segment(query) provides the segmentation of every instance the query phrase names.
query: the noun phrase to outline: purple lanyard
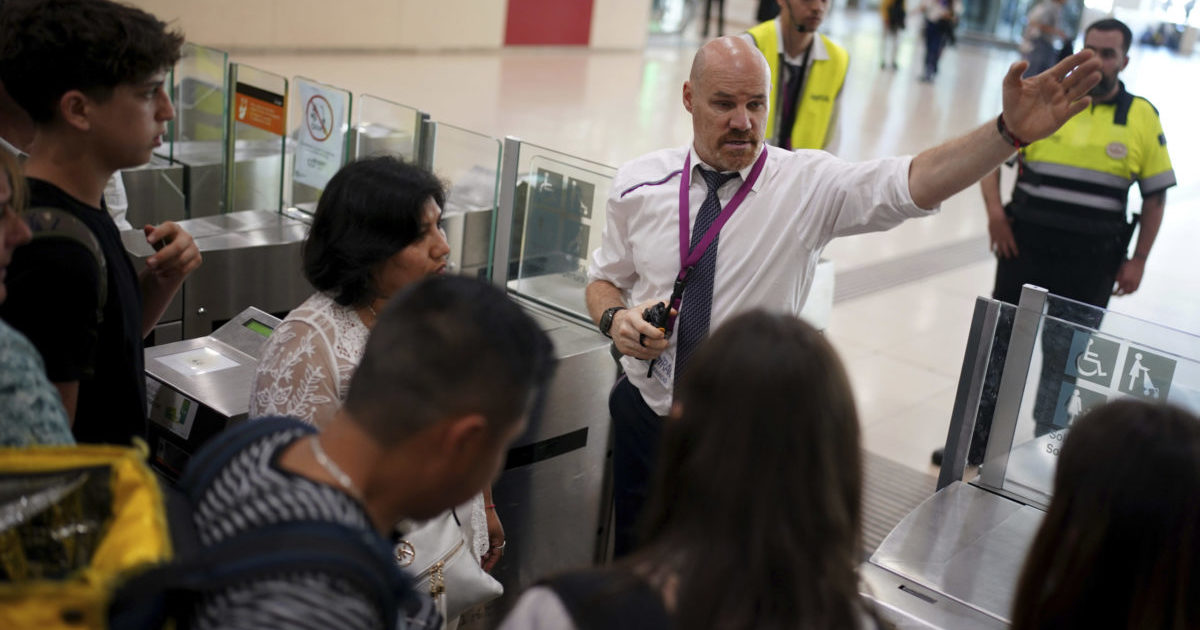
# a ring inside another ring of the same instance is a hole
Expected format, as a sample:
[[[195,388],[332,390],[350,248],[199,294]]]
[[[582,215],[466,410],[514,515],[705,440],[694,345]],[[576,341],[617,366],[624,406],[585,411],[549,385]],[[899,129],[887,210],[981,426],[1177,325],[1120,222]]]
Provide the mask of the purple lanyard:
[[[767,149],[764,145],[748,176],[732,198],[725,206],[694,248],[690,248],[689,228],[690,220],[690,150],[686,158],[680,181],[679,196],[679,231],[681,268],[677,276],[669,307],[677,311],[681,303],[683,291],[687,277],[694,265],[699,262],[709,247],[719,234],[723,226],[740,206],[756,182],[764,166],[767,154]],[[673,317],[668,326],[668,334],[673,328]]]

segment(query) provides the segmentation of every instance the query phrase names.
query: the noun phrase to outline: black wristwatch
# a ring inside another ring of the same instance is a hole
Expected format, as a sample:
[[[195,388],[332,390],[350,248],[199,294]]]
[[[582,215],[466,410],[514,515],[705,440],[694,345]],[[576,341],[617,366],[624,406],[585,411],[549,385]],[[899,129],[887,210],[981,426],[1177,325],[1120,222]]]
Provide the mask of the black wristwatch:
[[[607,309],[603,312],[599,321],[599,328],[600,332],[611,339],[610,329],[611,329],[614,316],[617,312],[626,308],[623,306],[615,306]]]

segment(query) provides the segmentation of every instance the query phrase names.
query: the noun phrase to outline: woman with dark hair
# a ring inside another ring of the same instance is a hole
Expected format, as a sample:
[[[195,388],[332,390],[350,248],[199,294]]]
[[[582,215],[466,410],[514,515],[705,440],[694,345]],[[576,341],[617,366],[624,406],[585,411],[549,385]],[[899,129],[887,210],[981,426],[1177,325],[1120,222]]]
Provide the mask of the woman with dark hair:
[[[814,328],[789,315],[752,311],[726,322],[697,350],[680,382],[672,412],[666,423],[655,483],[645,516],[643,547],[613,567],[565,575],[548,581],[525,594],[501,629],[654,627],[744,629],[873,628],[879,625],[872,611],[859,596],[857,567],[860,562],[862,470],[857,416],[848,380],[834,350]]]
[[[1076,628],[1200,629],[1200,487],[1200,418],[1176,407],[1127,399],[1116,401],[1087,412],[1072,424],[1059,455],[1051,503],[1025,562],[1018,585],[1012,621],[1013,630]]]
[[[351,376],[361,357],[369,331],[387,300],[401,288],[428,275],[443,273],[450,248],[439,225],[445,194],[442,184],[430,172],[392,157],[376,157],[349,163],[334,176],[319,199],[303,252],[303,274],[318,291],[288,315],[270,337],[257,370],[255,387],[250,400],[250,417],[286,414],[320,426],[331,418],[345,396]]]
[[[441,182],[429,171],[387,155],[350,162],[333,176],[319,199],[303,252],[304,275],[318,291],[288,315],[272,334],[264,348],[250,400],[249,418],[283,414],[320,426],[331,419],[345,397],[351,377],[363,355],[369,332],[389,298],[406,286],[428,276],[445,272],[450,249],[440,223],[446,193]],[[475,498],[463,513],[464,529],[485,569],[490,570],[503,553],[504,533],[488,493]]]

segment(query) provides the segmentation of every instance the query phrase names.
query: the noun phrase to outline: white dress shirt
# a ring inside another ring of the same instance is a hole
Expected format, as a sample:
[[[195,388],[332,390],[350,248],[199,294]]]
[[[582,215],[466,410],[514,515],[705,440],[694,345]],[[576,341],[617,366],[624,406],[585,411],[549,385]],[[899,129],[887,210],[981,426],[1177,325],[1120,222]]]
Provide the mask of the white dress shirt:
[[[938,211],[918,208],[911,198],[908,187],[909,156],[854,163],[844,161],[821,151],[803,150],[791,152],[771,146],[760,176],[744,202],[720,232],[711,317],[711,329],[738,313],[755,308],[798,315],[802,309],[821,250],[834,237],[890,229],[908,218],[930,215]],[[607,280],[623,291],[628,305],[669,298],[680,267],[679,242],[679,175],[689,150],[694,171],[702,163],[694,149],[681,147],[649,153],[622,166],[616,175],[609,201],[601,246],[593,253],[588,280]],[[675,336],[656,364],[655,376],[647,376],[649,362],[623,355],[621,360],[628,377],[654,412],[665,416],[672,402]],[[693,171],[689,189],[691,226],[708,191],[704,179]],[[717,192],[724,208],[750,171],[749,166]]]

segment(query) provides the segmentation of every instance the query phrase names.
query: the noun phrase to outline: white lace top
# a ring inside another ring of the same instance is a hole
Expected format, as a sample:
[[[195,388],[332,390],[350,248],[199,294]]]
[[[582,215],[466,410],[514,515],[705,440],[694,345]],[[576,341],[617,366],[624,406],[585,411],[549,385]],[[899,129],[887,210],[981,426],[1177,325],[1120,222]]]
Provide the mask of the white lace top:
[[[290,313],[268,338],[257,369],[249,406],[249,418],[276,415],[291,416],[320,427],[332,418],[347,393],[350,379],[364,352],[369,331],[353,308],[339,305],[327,294],[317,292]],[[487,551],[489,544],[483,498],[480,494],[458,510],[464,530],[480,558]]]
[[[341,306],[325,293],[317,292],[292,311],[272,334],[266,344],[256,371],[256,379],[250,401],[249,414],[251,418],[272,415],[284,415],[298,418],[319,427],[331,419],[346,394],[351,376],[362,357],[369,332],[353,308]]]

